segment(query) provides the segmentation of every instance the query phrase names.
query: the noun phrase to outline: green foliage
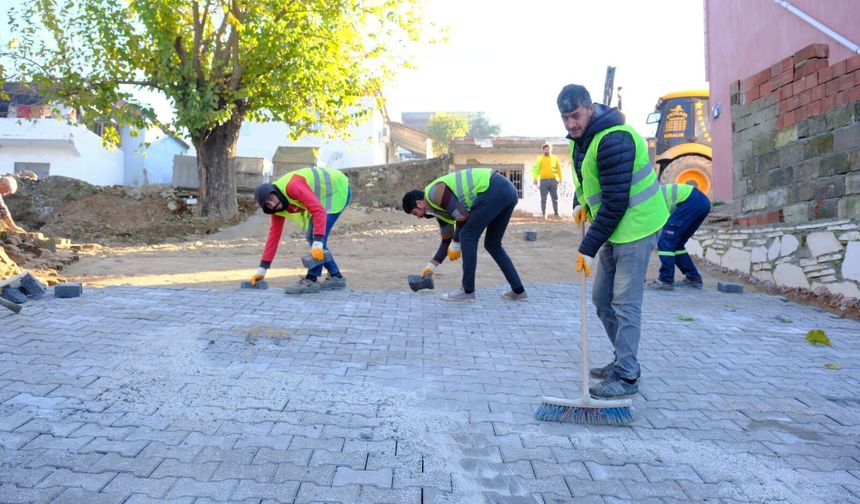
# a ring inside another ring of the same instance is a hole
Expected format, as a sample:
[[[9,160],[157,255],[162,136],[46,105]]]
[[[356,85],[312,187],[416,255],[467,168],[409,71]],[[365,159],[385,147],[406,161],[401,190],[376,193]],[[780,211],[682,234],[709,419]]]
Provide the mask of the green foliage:
[[[367,113],[369,105],[360,100],[375,95],[387,78],[407,63],[388,50],[419,41],[423,18],[417,1],[383,0],[305,0],[296,3],[277,0],[238,0],[231,2],[204,2],[181,0],[69,0],[60,3],[30,0],[10,10],[12,32],[18,35],[14,49],[16,72],[38,82],[58,100],[83,107],[91,115],[114,118],[120,122],[150,123],[154,116],[144,105],[133,111],[120,104],[135,102],[130,89],[122,89],[123,84],[164,92],[176,111],[174,127],[196,137],[238,115],[241,119],[286,121],[296,138],[310,132],[329,133],[342,132]]]
[[[502,128],[497,124],[492,124],[482,115],[480,115],[471,120],[468,132],[466,136],[478,138],[486,138],[499,136]]]
[[[228,2],[190,0],[23,0],[9,11],[11,33],[15,35],[4,54],[5,79],[32,82],[49,102],[80,107],[88,126],[103,118],[141,128],[157,122],[152,108],[134,99],[135,88],[163,93],[176,112],[168,131],[189,136],[207,170],[212,158],[200,151],[212,148],[217,159],[226,160],[233,152],[243,120],[286,122],[294,139],[310,133],[331,136],[344,133],[376,105],[365,98],[377,98],[384,82],[410,63],[396,52],[424,39],[422,32],[431,30],[424,24],[420,0],[232,0]]]
[[[817,329],[809,330],[805,338],[807,342],[813,345],[819,344],[827,346],[831,346],[831,342],[823,330]]]
[[[427,127],[427,133],[432,142],[434,153],[438,154],[448,153],[448,140],[452,138],[465,136],[469,129],[470,125],[468,117],[463,114],[452,114],[439,112],[430,117]]]

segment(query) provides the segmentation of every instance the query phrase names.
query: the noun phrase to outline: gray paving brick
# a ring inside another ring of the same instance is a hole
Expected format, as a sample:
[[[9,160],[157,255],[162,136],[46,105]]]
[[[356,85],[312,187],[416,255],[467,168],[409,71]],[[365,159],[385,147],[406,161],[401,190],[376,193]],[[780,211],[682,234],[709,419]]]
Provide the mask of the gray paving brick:
[[[209,479],[216,481],[229,479],[236,480],[251,480],[263,483],[269,482],[274,474],[277,468],[276,464],[265,464],[261,465],[241,464],[230,461],[226,461],[218,464],[217,468]]]
[[[118,473],[108,472],[94,474],[88,473],[73,472],[67,469],[57,469],[37,484],[37,487],[43,488],[54,487],[74,487],[93,492],[97,492],[103,489]]]
[[[191,478],[200,481],[208,481],[219,465],[219,462],[195,463],[187,463],[172,459],[164,459],[154,470],[151,474],[151,478],[163,478],[167,477],[184,478]]]
[[[89,492],[81,486],[37,487],[46,480],[62,484],[70,473],[116,475],[93,500],[127,494],[129,502],[228,502],[280,501],[271,489],[291,485],[285,502],[484,502],[681,502],[704,499],[726,502],[850,502],[858,498],[860,420],[844,384],[860,381],[860,370],[846,365],[838,374],[822,368],[821,361],[860,361],[860,344],[841,335],[860,333],[860,324],[761,294],[744,293],[742,303],[727,307],[725,296],[704,288],[682,312],[697,319],[696,332],[677,318],[680,293],[646,293],[640,395],[633,399],[636,422],[628,428],[539,422],[532,417],[540,395],[578,393],[577,310],[578,286],[567,284],[529,285],[536,298],[566,302],[543,304],[540,316],[527,310],[511,315],[511,306],[498,300],[502,287],[484,288],[473,306],[445,306],[435,297],[409,293],[349,291],[326,293],[324,305],[285,297],[274,290],[256,292],[252,300],[237,290],[118,287],[92,289],[73,306],[33,304],[43,313],[24,322],[10,316],[17,337],[0,334],[0,498],[11,495],[9,481],[38,486],[18,487],[14,499],[47,503],[64,492],[69,500]],[[592,360],[602,363],[612,351],[590,306]],[[259,337],[250,345],[248,328],[289,311],[272,330],[290,332],[290,338]],[[809,327],[823,328],[839,347],[811,349],[800,343]],[[360,478],[391,472],[389,489]],[[773,327],[776,314],[788,314],[795,324]]]
[[[54,472],[54,468],[40,467],[33,468],[19,467],[8,467],[0,466],[0,482],[8,484],[13,484],[23,488],[33,488],[41,481],[49,475]]]
[[[50,502],[59,494],[65,490],[62,488],[20,488],[13,484],[0,482],[0,502],[7,504],[19,504],[42,503]]]
[[[173,498],[190,496],[201,497],[208,497],[216,500],[227,501],[238,485],[238,480],[210,481],[201,482],[188,478],[178,478],[174,484],[169,490],[166,496],[168,498]]]
[[[345,504],[356,503],[359,499],[360,491],[360,487],[356,485],[335,487],[323,487],[315,485],[312,483],[303,482],[300,486],[295,500],[295,504],[302,504],[316,502],[323,502]]]
[[[137,477],[127,473],[121,473],[112,479],[102,491],[105,493],[114,493],[141,494],[151,498],[160,498],[164,497],[167,491],[175,482],[177,478],[145,478]]]
[[[85,490],[80,488],[66,488],[63,492],[58,495],[55,499],[51,501],[51,504],[78,504],[82,503],[93,504],[122,504],[127,502],[128,494],[110,494]]]
[[[292,481],[277,483],[266,483],[253,480],[248,480],[242,479],[238,484],[230,499],[231,502],[244,499],[272,499],[281,502],[291,502],[295,499],[299,486],[299,482]]]
[[[336,465],[318,465],[304,466],[288,463],[278,465],[274,475],[271,479],[272,483],[291,482],[310,482],[322,486],[331,486],[334,479],[336,469]]]
[[[128,500],[126,500],[124,504],[194,504],[197,499],[193,497],[186,497],[171,499],[157,498],[153,498],[146,495],[136,493],[129,496]]]
[[[375,486],[379,488],[391,488],[392,484],[393,472],[391,468],[384,468],[370,471],[364,470],[359,471],[344,467],[338,467],[334,477],[333,486],[358,485],[366,485]]]

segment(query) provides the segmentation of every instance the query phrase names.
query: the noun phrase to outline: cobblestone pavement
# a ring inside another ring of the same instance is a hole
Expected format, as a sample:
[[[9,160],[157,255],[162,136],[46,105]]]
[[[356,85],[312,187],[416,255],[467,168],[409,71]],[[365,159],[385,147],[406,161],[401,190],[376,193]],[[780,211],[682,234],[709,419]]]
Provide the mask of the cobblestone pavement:
[[[771,296],[683,290],[646,293],[645,333],[640,350],[643,374],[632,427],[614,427],[538,422],[532,417],[542,395],[578,396],[579,289],[574,284],[531,285],[526,303],[501,300],[501,287],[479,290],[476,303],[445,303],[435,293],[338,291],[300,297],[286,297],[279,288],[266,291],[118,287],[85,290],[82,298],[30,301],[20,315],[0,314],[0,502],[87,503],[337,502],[342,503],[519,503],[720,502],[827,503],[860,502],[860,324]],[[603,365],[612,351],[590,306],[591,362]],[[824,329],[833,347],[813,346],[804,341],[808,329]]]

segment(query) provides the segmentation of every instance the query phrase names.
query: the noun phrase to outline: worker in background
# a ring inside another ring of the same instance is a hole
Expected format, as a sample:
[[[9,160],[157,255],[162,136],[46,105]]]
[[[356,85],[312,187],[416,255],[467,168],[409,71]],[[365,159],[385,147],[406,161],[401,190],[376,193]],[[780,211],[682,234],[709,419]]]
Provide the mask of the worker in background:
[[[270,228],[258,269],[251,279],[251,284],[264,279],[277,251],[285,220],[289,219],[306,232],[306,239],[310,247],[310,255],[318,261],[323,261],[328,251],[330,259],[312,268],[296,284],[285,287],[286,294],[299,294],[314,293],[324,290],[337,290],[346,288],[346,282],[327,246],[327,240],[334,225],[351,200],[351,190],[346,176],[336,169],[312,167],[288,172],[273,183],[260,184],[255,191],[255,197],[263,212],[271,215]],[[318,281],[324,267],[329,274],[324,281]]]
[[[692,185],[667,184],[660,187],[670,215],[661,233],[657,243],[658,254],[661,264],[658,280],[649,285],[653,288],[660,290],[672,290],[675,284],[674,279],[676,266],[686,278],[679,285],[699,288],[703,286],[702,278],[685,248],[686,243],[696,231],[707,216],[711,208],[710,201],[706,195]]]
[[[17,181],[12,175],[7,175],[0,178],[0,221],[2,221],[7,229],[16,233],[24,233],[27,231],[15,223],[10,212],[2,197],[17,192]]]
[[[571,145],[575,198],[574,219],[578,226],[586,219],[592,222],[579,244],[575,270],[589,276],[596,256],[600,252],[592,290],[592,301],[614,350],[614,360],[605,366],[590,370],[591,376],[603,380],[588,389],[593,398],[608,399],[637,394],[640,369],[637,355],[641,334],[641,316],[646,272],[650,255],[657,241],[657,234],[669,216],[655,173],[649,162],[647,143],[633,128],[625,124],[624,115],[617,109],[594,103],[585,87],[572,84],[563,87],[556,101]]]
[[[413,190],[406,193],[402,201],[404,211],[419,218],[436,218],[440,226],[441,241],[436,253],[422,271],[420,276],[432,275],[435,269],[446,257],[455,262],[462,256],[462,286],[444,295],[443,299],[451,301],[470,301],[475,299],[475,277],[478,243],[481,234],[486,230],[484,246],[501,270],[512,289],[501,296],[509,300],[526,300],[527,295],[514,265],[502,245],[503,236],[518,200],[516,188],[507,178],[488,168],[471,168],[445,175],[434,180],[422,190]]]
[[[546,141],[542,147],[543,153],[537,157],[532,167],[533,183],[539,187],[540,192],[542,217],[546,220],[546,202],[548,193],[551,197],[555,218],[560,218],[558,211],[558,187],[562,180],[562,171],[560,162],[557,156],[552,153],[552,146]]]

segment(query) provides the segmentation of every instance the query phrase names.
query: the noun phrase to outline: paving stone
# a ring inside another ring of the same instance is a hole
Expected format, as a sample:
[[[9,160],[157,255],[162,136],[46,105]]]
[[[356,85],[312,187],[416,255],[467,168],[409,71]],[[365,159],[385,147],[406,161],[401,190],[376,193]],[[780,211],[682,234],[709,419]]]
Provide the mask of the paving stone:
[[[391,488],[393,475],[392,468],[386,468],[370,471],[363,470],[358,471],[345,467],[338,467],[334,476],[333,486],[358,485],[368,485],[375,486],[379,488]]]
[[[484,288],[472,306],[442,306],[439,299],[407,292],[329,292],[323,304],[285,297],[274,289],[254,292],[254,300],[233,290],[118,287],[90,289],[74,302],[49,298],[28,304],[28,321],[10,317],[0,336],[0,502],[102,501],[128,496],[126,503],[155,502],[421,502],[542,502],[681,502],[704,499],[727,502],[852,502],[860,492],[860,429],[859,402],[844,385],[860,381],[860,370],[845,364],[860,360],[860,324],[771,296],[748,292],[733,301],[716,290],[696,292],[696,303],[683,303],[680,293],[644,293],[641,394],[633,398],[635,424],[625,427],[539,422],[533,416],[542,394],[579,397],[577,285],[564,284],[529,285],[530,296],[547,300],[540,313],[516,312],[498,300],[502,286]],[[589,303],[592,362],[605,363],[612,350]],[[835,347],[811,347],[802,340],[810,327],[825,330]],[[824,368],[826,362],[843,363],[838,373]]]
[[[85,490],[80,488],[66,488],[63,492],[58,495],[55,499],[51,501],[51,504],[78,504],[82,503],[93,504],[122,504],[126,502],[129,496],[126,494],[110,494]]]
[[[228,501],[230,496],[238,486],[238,480],[210,481],[201,482],[188,478],[178,478],[166,495],[167,499],[180,497],[193,496],[198,498],[207,497],[221,501]]]

